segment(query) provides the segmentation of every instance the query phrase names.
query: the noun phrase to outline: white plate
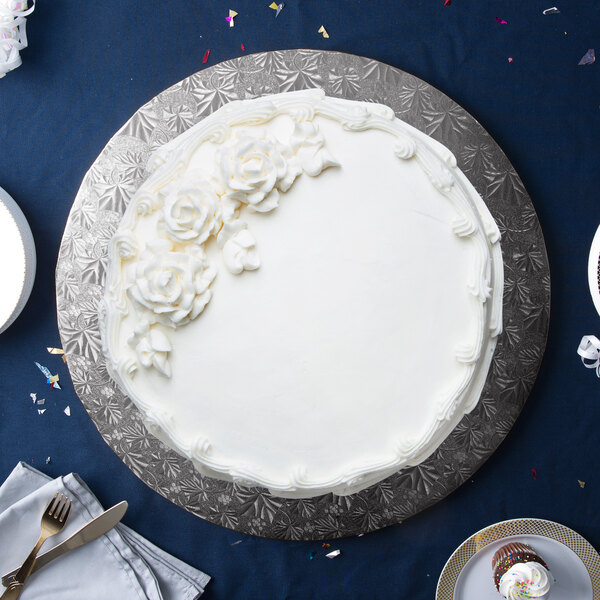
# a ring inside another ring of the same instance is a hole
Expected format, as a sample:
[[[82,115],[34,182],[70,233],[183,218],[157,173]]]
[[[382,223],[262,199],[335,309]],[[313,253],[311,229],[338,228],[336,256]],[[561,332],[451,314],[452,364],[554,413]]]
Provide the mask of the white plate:
[[[591,294],[596,310],[600,315],[600,227],[598,227],[594,236],[591,247],[588,262],[588,282]]]
[[[33,286],[36,268],[36,255],[33,237],[25,216],[12,198],[0,187],[0,278],[2,282],[2,293],[0,297],[0,334],[11,325],[21,312],[26,304]]]
[[[546,562],[555,581],[551,594],[552,600],[600,600],[600,556],[586,540],[574,531],[560,524],[539,519],[516,519],[495,524],[477,532],[460,545],[447,562],[438,582],[435,600],[496,600],[500,598],[492,579],[492,556],[501,546],[510,541],[517,541],[531,545]]]

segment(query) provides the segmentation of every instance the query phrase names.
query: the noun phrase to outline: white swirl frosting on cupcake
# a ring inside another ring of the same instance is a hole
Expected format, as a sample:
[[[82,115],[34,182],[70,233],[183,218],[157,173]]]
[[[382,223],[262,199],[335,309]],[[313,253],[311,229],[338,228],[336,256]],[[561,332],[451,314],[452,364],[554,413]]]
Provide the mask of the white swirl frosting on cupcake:
[[[500,578],[499,589],[500,594],[508,600],[523,600],[548,599],[552,583],[552,579],[549,572],[538,562],[528,562],[524,563],[516,563]]]

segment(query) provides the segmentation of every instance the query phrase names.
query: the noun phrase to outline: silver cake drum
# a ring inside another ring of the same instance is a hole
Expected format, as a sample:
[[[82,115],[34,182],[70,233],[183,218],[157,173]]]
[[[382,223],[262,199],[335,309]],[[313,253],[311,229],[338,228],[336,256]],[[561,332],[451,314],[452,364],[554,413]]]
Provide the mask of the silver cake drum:
[[[550,276],[542,232],[534,209],[520,179],[502,151],[473,117],[442,93],[416,77],[376,61],[347,54],[309,50],[287,50],[244,56],[206,69],[169,88],[147,103],[114,135],[85,176],[68,219],[60,251],[56,276],[59,327],[75,389],[103,438],[130,469],[150,487],[184,509],[211,522],[248,534],[283,539],[321,539],[356,535],[398,523],[443,498],[471,476],[500,444],[517,418],[535,381],[546,343],[550,297]],[[394,109],[395,115],[448,147],[456,156],[458,165],[484,200],[501,231],[504,266],[503,330],[478,404],[470,414],[466,414],[438,449],[420,465],[399,471],[378,484],[350,496],[324,495],[308,499],[285,499],[273,496],[264,488],[252,488],[201,476],[187,460],[146,432],[140,412],[109,377],[101,346],[97,309],[104,292],[108,243],[130,200],[147,176],[145,167],[152,152],[228,102],[320,86],[329,96],[384,104]]]

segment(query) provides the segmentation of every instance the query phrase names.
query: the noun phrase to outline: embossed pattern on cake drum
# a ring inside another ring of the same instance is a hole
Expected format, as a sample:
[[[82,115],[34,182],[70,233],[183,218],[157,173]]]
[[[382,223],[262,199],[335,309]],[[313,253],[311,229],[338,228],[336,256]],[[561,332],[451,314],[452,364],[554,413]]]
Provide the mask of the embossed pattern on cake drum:
[[[243,56],[200,71],[166,90],[140,109],[113,137],[86,174],[71,210],[61,245],[56,275],[59,328],[75,389],[105,441],[140,479],[159,493],[195,515],[231,529],[260,536],[284,539],[321,539],[355,535],[398,523],[440,500],[467,480],[500,444],[518,416],[536,378],[546,342],[549,313],[550,277],[543,237],[537,216],[523,185],[503,152],[472,116],[439,91],[414,76],[374,60],[346,54],[308,50],[287,50]],[[146,433],[139,412],[109,379],[102,354],[97,318],[97,304],[102,294],[106,264],[106,247],[130,198],[145,179],[145,165],[151,152],[231,100],[321,86],[328,95],[388,104],[398,117],[443,143],[455,153],[459,166],[485,201],[501,231],[505,273],[504,327],[479,404],[470,415],[466,415],[438,450],[422,464],[402,471],[360,493],[344,498],[328,495],[305,501],[275,499],[264,488],[247,488],[198,476],[191,464]]]

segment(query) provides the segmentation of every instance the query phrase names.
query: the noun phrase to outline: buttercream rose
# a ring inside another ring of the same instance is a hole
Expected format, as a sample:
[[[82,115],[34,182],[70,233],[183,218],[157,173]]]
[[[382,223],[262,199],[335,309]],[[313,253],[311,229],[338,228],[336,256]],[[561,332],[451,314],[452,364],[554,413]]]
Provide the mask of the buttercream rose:
[[[166,377],[171,377],[171,371],[168,359],[169,354],[172,349],[169,339],[159,330],[155,327],[151,328],[147,325],[130,340],[130,345],[134,346],[141,365],[147,368],[154,367]]]
[[[185,252],[173,251],[171,243],[166,240],[159,240],[150,244],[140,257],[136,266],[134,283],[128,289],[128,293],[135,303],[152,312],[156,320],[173,327],[186,324],[198,316],[211,298],[211,292],[208,288],[216,273],[214,268],[210,266],[202,249],[194,245]]]
[[[279,197],[278,189],[284,192],[288,190],[300,172],[300,168],[289,159],[289,150],[276,141],[268,137],[258,138],[243,135],[224,148],[220,154],[220,164],[225,184],[230,189],[236,192],[243,192],[247,204],[258,212],[267,212],[273,209],[278,205]]]
[[[208,182],[204,181],[188,183],[178,189],[170,191],[165,198],[162,214],[162,223],[166,232],[173,240],[181,242],[193,241],[200,244],[218,231],[221,223],[221,214],[219,198],[214,192]]]
[[[234,274],[238,274],[245,270],[256,270],[260,265],[260,260],[256,247],[256,242],[254,238],[247,228],[246,223],[240,220],[236,220],[228,223],[225,223],[217,238],[217,244],[223,251],[223,256],[225,264],[229,271]]]

